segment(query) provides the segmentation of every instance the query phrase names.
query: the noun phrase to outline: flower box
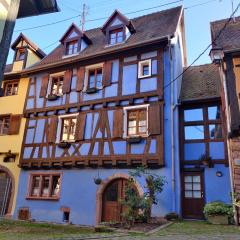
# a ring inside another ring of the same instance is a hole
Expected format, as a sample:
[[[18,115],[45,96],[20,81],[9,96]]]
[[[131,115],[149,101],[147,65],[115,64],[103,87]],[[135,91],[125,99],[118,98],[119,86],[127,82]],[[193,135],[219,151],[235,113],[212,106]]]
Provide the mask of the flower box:
[[[47,99],[50,101],[54,101],[58,99],[60,97],[58,95],[54,94],[50,95],[48,95]]]
[[[58,145],[59,148],[64,148],[62,149],[70,148],[71,144],[68,142],[60,142]]]
[[[140,136],[134,136],[136,137],[131,137],[127,139],[128,143],[133,144],[140,143],[142,141],[142,137]]]
[[[92,88],[88,88],[86,91],[87,94],[92,94],[97,92],[97,88],[93,87]]]
[[[217,225],[227,225],[229,224],[228,215],[217,215],[213,216],[208,216],[207,220],[211,223]]]

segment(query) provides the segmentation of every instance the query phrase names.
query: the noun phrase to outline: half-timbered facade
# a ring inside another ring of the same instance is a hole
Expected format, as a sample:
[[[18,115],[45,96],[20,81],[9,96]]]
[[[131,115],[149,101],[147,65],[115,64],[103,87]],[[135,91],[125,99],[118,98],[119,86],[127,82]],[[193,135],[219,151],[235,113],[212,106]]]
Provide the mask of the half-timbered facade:
[[[26,124],[20,159],[21,172],[15,217],[57,222],[68,222],[93,225],[102,221],[120,221],[122,211],[119,201],[123,196],[125,183],[130,169],[140,166],[146,166],[157,174],[165,176],[168,183],[160,197],[160,202],[152,211],[153,216],[163,216],[170,212],[180,213],[179,198],[179,184],[180,180],[178,158],[178,129],[172,125],[173,116],[178,113],[171,107],[176,104],[181,80],[170,84],[173,79],[180,74],[185,63],[185,45],[183,12],[182,7],[178,7],[129,20],[116,10],[102,28],[93,29],[83,32],[73,23],[61,39],[61,44],[38,64],[24,72],[30,77],[24,112]],[[144,190],[144,179],[139,179],[136,188],[141,195]],[[100,186],[94,183],[94,178],[102,178]],[[171,149],[174,143],[176,149]]]
[[[21,77],[21,71],[26,68],[40,61],[45,55],[38,47],[22,34],[21,33],[12,46],[12,47],[15,52],[15,56],[12,64],[7,65],[5,71],[5,75],[2,83],[0,101],[0,217],[7,215],[12,216],[14,211],[16,199],[20,169],[18,166],[20,157],[21,145],[23,138],[25,125],[26,121],[23,117],[23,112],[25,100],[27,92],[29,78],[25,77]]]
[[[229,171],[228,156],[226,137],[226,123],[221,100],[221,81],[217,66],[213,64],[207,64],[203,65],[190,67],[184,74],[180,97],[180,116],[179,114],[180,124],[179,128],[180,134],[180,154],[181,176],[181,201],[182,217],[192,219],[203,219],[204,215],[203,211],[205,204],[215,201],[222,201],[226,203],[231,203],[231,191]]]
[[[240,223],[240,150],[239,146],[240,142],[239,138],[240,134],[240,100],[239,102],[240,96],[240,54],[239,50],[240,46],[240,39],[239,35],[240,27],[240,18],[236,17],[231,20],[217,40],[214,40],[219,33],[220,29],[223,28],[228,19],[219,20],[211,23],[211,35],[214,42],[210,55],[214,63],[218,65],[221,77],[222,89],[222,100],[224,103],[224,113],[227,123],[228,143],[232,183],[232,196],[236,209],[235,219],[238,224]]]

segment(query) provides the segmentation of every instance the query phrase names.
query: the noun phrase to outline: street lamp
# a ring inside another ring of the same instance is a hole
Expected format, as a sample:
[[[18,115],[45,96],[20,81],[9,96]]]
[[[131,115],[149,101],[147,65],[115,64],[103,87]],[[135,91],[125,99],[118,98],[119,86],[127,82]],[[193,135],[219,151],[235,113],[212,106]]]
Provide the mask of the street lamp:
[[[210,55],[210,57],[213,63],[218,64],[221,62],[224,56],[223,49],[221,48],[212,48],[209,55]]]

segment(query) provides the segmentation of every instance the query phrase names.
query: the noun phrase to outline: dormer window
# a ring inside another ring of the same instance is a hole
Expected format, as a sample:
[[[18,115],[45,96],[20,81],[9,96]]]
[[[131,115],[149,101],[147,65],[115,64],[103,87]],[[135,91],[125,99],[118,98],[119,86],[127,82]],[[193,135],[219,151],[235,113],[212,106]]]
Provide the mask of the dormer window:
[[[76,39],[75,41],[71,41],[67,43],[66,44],[66,55],[71,55],[76,54],[78,53],[79,45],[78,41]]]
[[[17,52],[16,57],[16,61],[21,61],[25,59],[25,55],[26,55],[25,49],[18,49]]]
[[[120,29],[111,30],[109,33],[109,44],[112,45],[123,42],[124,40],[124,35],[123,28],[118,28]]]

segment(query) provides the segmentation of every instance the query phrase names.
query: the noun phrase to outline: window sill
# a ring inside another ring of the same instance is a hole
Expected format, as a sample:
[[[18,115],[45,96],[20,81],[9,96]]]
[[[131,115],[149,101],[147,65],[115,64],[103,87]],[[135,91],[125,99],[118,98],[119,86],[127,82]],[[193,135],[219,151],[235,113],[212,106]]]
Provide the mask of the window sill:
[[[138,143],[140,143],[142,141],[143,137],[144,136],[131,136],[130,138],[130,135],[127,139],[127,142],[131,144]]]
[[[153,77],[152,76],[150,73],[149,75],[139,76],[138,75],[138,79],[141,79]]]
[[[99,89],[95,87],[90,88],[86,89],[86,91],[85,91],[87,94],[91,94],[96,93]]]
[[[80,52],[77,52],[79,53],[68,55],[66,55],[62,56],[63,59],[68,58],[74,57],[79,55]]]
[[[54,101],[56,100],[61,96],[63,95],[52,94],[50,95],[48,95],[47,98],[49,101]]]
[[[26,200],[39,200],[54,201],[59,201],[60,197],[59,196],[55,197],[38,197],[28,196],[27,195]]]

